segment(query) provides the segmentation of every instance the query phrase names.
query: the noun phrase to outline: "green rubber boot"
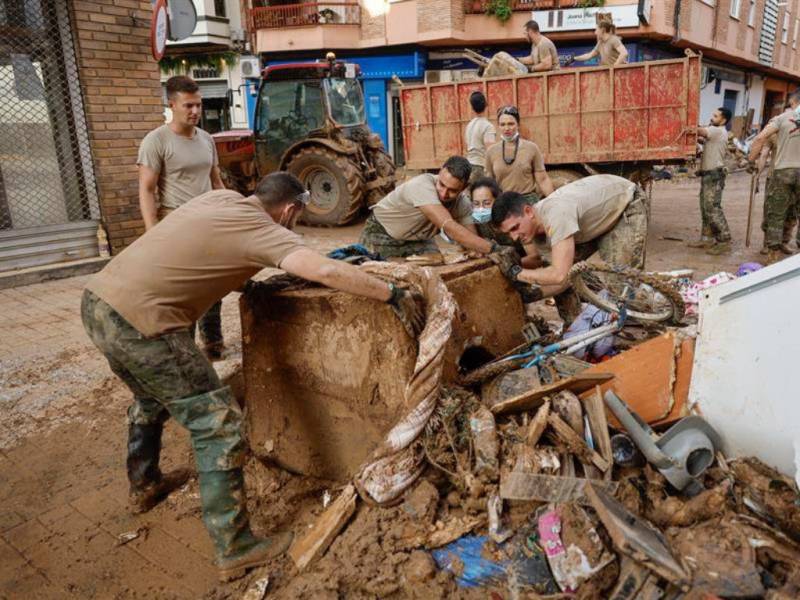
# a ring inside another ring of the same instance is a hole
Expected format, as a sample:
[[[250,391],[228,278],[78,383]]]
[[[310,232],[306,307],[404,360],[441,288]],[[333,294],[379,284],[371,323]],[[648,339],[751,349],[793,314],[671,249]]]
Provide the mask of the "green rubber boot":
[[[289,548],[292,540],[292,534],[287,532],[266,538],[255,537],[250,529],[245,500],[243,474],[241,468],[228,471],[199,472],[199,482],[203,513],[203,519],[214,545],[220,580],[226,582],[243,576],[248,568],[257,567],[282,554]]]

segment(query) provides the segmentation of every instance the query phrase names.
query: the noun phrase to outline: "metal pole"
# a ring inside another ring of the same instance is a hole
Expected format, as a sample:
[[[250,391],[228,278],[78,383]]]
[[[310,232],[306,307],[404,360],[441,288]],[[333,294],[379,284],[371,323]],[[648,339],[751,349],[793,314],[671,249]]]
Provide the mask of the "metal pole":
[[[753,172],[751,178],[750,191],[748,208],[747,223],[745,244],[748,249],[750,246],[751,240],[752,218],[752,213],[755,195],[756,185],[760,171],[757,170]]]

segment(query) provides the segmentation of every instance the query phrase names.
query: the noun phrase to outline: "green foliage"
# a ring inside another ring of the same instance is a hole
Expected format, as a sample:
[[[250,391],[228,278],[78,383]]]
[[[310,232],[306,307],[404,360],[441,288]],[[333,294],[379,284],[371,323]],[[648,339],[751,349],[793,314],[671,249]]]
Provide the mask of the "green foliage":
[[[601,7],[605,5],[605,0],[580,0],[578,3],[578,7],[583,8]]]
[[[214,68],[221,74],[224,60],[228,67],[233,66],[238,60],[238,53],[231,51],[211,54],[187,55],[178,55],[164,56],[159,62],[160,69],[164,74],[175,73],[182,70],[188,73],[194,68]]]
[[[486,3],[486,15],[493,16],[503,23],[507,22],[513,15],[512,0],[488,0]]]

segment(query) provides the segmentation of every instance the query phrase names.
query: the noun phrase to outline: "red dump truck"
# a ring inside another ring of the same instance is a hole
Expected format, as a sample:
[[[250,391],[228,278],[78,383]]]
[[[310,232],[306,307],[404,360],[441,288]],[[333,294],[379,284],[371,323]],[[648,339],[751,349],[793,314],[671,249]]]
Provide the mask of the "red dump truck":
[[[463,82],[404,86],[400,92],[406,168],[424,170],[438,169],[450,155],[465,155],[464,130],[471,116],[468,98],[473,91],[482,90],[488,99],[488,114],[493,120],[498,107],[515,104],[520,110],[522,135],[538,144],[556,186],[592,173],[614,173],[639,181],[646,181],[654,164],[686,162],[695,158],[697,137],[695,131],[699,116],[701,57],[687,50],[685,58],[636,63],[615,67],[587,67]]]

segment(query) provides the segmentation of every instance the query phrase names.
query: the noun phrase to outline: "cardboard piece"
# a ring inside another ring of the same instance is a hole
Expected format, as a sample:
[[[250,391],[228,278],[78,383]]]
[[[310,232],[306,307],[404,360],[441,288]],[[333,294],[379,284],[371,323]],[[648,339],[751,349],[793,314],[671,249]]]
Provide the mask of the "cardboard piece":
[[[593,366],[580,374],[588,377],[608,372],[614,376],[613,380],[600,385],[602,393],[610,389],[626,401],[630,408],[649,424],[665,424],[674,422],[688,414],[687,400],[694,353],[694,339],[680,340],[675,332],[671,331],[636,346],[606,361]],[[619,428],[620,424],[609,411],[608,419],[612,426]],[[581,394],[584,400],[595,391]]]

